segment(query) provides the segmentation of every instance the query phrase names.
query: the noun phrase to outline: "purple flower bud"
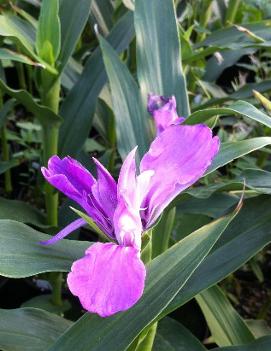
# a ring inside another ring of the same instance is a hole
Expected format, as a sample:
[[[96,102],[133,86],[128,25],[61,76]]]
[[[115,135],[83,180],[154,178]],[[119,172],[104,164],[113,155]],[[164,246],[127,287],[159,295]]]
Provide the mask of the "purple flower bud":
[[[166,97],[152,94],[148,94],[148,103],[147,107],[148,111],[153,117],[155,122],[157,135],[158,135],[171,125],[176,125],[181,124],[184,120],[184,118],[178,116],[176,108],[176,100],[174,96],[168,98]]]

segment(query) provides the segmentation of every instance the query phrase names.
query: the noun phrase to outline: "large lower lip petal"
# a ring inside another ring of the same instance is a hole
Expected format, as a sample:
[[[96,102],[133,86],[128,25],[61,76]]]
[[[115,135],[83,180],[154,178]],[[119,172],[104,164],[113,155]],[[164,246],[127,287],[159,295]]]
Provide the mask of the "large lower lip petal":
[[[74,295],[78,296],[83,307],[90,312],[96,313],[103,317],[107,317],[121,311],[125,311],[134,305],[141,298],[144,288],[144,284],[146,272],[145,267],[139,256],[138,252],[135,248],[122,246],[111,243],[101,244],[103,243],[96,243],[87,250],[85,256],[73,263],[71,271],[68,276],[67,282],[70,290]]]

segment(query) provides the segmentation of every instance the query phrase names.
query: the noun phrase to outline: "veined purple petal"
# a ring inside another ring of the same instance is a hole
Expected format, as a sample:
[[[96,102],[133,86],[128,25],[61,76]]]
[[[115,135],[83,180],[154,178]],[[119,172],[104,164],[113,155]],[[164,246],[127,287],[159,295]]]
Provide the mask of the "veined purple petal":
[[[108,171],[97,159],[93,158],[94,163],[95,162],[97,170],[97,182],[91,186],[91,191],[93,195],[100,207],[104,212],[107,217],[112,220],[113,216],[117,203],[117,185],[114,179]]]
[[[107,170],[102,165],[98,160],[94,160],[97,167],[97,180],[92,176],[90,172],[86,169],[77,161],[69,157],[61,159],[57,156],[53,156],[49,159],[48,168],[42,167],[42,173],[48,182],[80,205],[102,230],[111,237],[114,238],[113,219],[114,210],[117,204],[117,189],[116,182]]]
[[[140,260],[139,253],[135,248],[122,246],[110,243],[103,244],[97,243],[87,249],[84,257],[74,262],[72,266],[71,271],[68,275],[67,281],[69,288],[73,295],[78,296],[82,305],[87,311],[99,314],[102,317],[108,317],[118,312],[127,310],[135,304],[141,297],[144,289],[144,284],[146,272],[143,262]]]
[[[50,158],[48,162],[48,168],[42,167],[41,171],[48,182],[62,192],[68,197],[75,201],[81,205],[82,196],[84,192],[89,193],[91,189],[91,187],[95,182],[94,178],[79,162],[74,159],[70,157],[66,157],[62,159],[55,155]]]
[[[153,117],[156,125],[157,135],[158,135],[171,125],[177,125],[183,122],[184,118],[178,116],[176,108],[176,100],[174,96],[167,98],[167,97],[151,94],[149,94],[148,99],[148,103],[147,107],[148,111]]]
[[[146,209],[142,211],[141,215],[145,228],[151,227],[164,209],[179,193],[193,184],[202,176],[210,165],[219,148],[219,141],[218,137],[212,137],[212,130],[205,125],[181,126],[170,126],[153,141],[148,152],[144,156],[141,162],[140,167],[141,172],[149,170],[153,170],[154,174],[151,180],[151,186],[148,193],[145,197],[141,207]]]
[[[85,225],[86,223],[87,222],[83,219],[80,218],[72,222],[64,228],[57,234],[50,239],[46,241],[41,241],[40,244],[45,245],[49,245],[54,244],[60,240],[64,238],[72,232]]]
[[[95,162],[97,170],[97,181],[92,185],[90,193],[84,195],[84,201],[83,208],[87,211],[88,215],[92,218],[102,231],[112,238],[115,238],[113,224],[113,217],[115,209],[117,205],[117,185],[115,181],[111,175],[103,165],[97,160],[94,157],[93,160]]]

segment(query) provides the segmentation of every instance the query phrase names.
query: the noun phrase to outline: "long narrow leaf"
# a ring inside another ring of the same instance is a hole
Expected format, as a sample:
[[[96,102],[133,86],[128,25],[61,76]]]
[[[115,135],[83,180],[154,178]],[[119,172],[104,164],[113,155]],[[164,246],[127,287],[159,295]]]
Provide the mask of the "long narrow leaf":
[[[20,308],[22,309],[5,310],[0,308],[0,348],[4,351],[46,351],[53,343],[67,328],[71,326],[72,322],[69,321],[52,313],[49,313],[39,309],[31,308]]]
[[[213,250],[190,278],[185,286],[165,310],[162,314],[167,314],[171,311],[182,305],[203,290],[215,284],[237,269],[252,257],[271,241],[271,224],[270,209],[271,203],[270,196],[259,196],[259,197],[246,200],[244,205],[238,216],[225,231]]]
[[[227,142],[222,144],[220,150],[218,154],[215,158],[211,166],[207,171],[205,175],[209,174],[215,170],[229,163],[233,160],[259,149],[271,144],[271,137],[260,137],[234,142]]]
[[[114,111],[115,115],[118,150],[123,160],[129,152],[137,145],[138,147],[139,155],[142,156],[147,151],[150,139],[148,121],[143,112],[138,86],[129,71],[127,67],[119,58],[117,54],[109,44],[107,41],[100,37],[100,43],[103,55],[104,62],[110,84]]]
[[[59,63],[58,70],[61,72],[65,66],[69,58],[72,54],[78,40],[85,26],[89,16],[91,7],[92,0],[82,0],[78,1],[70,0],[61,0],[60,2],[59,15],[61,27],[61,48],[59,58]]]
[[[84,70],[78,81],[65,99],[61,107],[60,113],[64,120],[60,130],[59,151],[60,155],[71,155],[75,156],[81,149],[89,134],[93,119],[95,108],[97,98],[107,79],[100,48],[97,48],[86,63]],[[117,52],[121,52],[128,46],[134,35],[133,20],[133,14],[128,11],[118,22],[112,30],[107,39]]]
[[[200,306],[206,319],[213,338],[217,345],[222,346],[227,346],[239,344],[245,344],[253,341],[254,339],[253,335],[244,321],[238,313],[232,306],[223,292],[217,285],[207,289],[195,297]]]
[[[144,104],[146,102],[148,93],[154,93],[167,96],[175,95],[177,101],[178,111],[181,116],[189,116],[189,105],[184,74],[182,70],[180,41],[179,41],[173,0],[135,0],[135,24],[137,44],[137,69],[139,81]]]
[[[124,351],[142,330],[155,321],[160,314],[174,297],[182,288],[191,274],[199,265],[231,221],[235,215],[234,213],[200,229],[187,237],[153,260],[148,267],[148,271],[146,285],[144,293],[141,299],[134,307],[127,311],[107,319],[100,318],[89,314],[87,314],[77,321],[56,343],[49,351],[68,351],[72,350],[83,351],[91,350],[100,351],[108,350],[113,351]]]
[[[153,351],[206,351],[206,348],[196,339],[197,338],[179,322],[171,318],[166,317],[159,322],[154,344]]]
[[[195,124],[204,122],[214,116],[236,115],[240,116],[244,116],[251,119],[256,121],[271,128],[271,117],[267,115],[252,105],[247,102],[243,101],[237,101],[231,105],[221,108],[211,108],[204,110],[199,110],[191,114],[185,121],[186,124]]]
[[[67,240],[62,240],[55,245],[47,246],[42,245],[38,242],[50,239],[50,236],[39,232],[22,223],[10,220],[0,220],[0,275],[8,277],[17,278],[26,277],[45,272],[62,271],[69,271],[73,261],[83,256],[85,250],[92,243]]]

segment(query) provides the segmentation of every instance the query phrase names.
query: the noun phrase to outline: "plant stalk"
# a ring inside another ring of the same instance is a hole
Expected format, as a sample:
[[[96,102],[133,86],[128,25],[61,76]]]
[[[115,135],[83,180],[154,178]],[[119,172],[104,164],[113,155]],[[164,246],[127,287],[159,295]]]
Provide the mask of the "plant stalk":
[[[49,124],[43,125],[43,137],[44,159],[44,164],[46,165],[50,157],[58,153],[58,145],[59,127],[57,123],[53,124],[47,123]],[[58,77],[54,82],[48,90],[46,88],[48,84],[48,72],[47,75],[44,75],[44,85],[42,93],[42,104],[50,108],[53,112],[58,113],[59,108],[60,86],[60,81]],[[58,194],[51,185],[47,183],[45,187],[45,199],[47,215],[47,221],[50,226],[57,227],[58,223]],[[50,81],[50,75],[49,78]]]
[[[1,129],[1,137],[2,155],[2,159],[4,162],[8,162],[10,160],[9,147],[7,139],[7,130],[5,126],[4,125]],[[12,188],[11,173],[9,168],[5,173],[4,176],[4,182],[5,192],[8,193],[12,192]]]
[[[53,77],[49,72],[44,71],[42,75],[42,83],[41,100],[42,104],[50,109],[57,114],[59,110],[60,92],[60,81],[59,77]],[[49,123],[43,125],[43,144],[44,152],[43,156],[45,165],[47,165],[49,159],[52,155],[56,155],[58,152],[58,148],[59,126],[57,122],[53,124]],[[45,188],[45,200],[47,216],[47,223],[53,227],[58,227],[58,193],[50,184],[46,183]],[[49,279],[52,286],[52,303],[57,306],[62,306],[62,273],[51,273]]]
[[[235,20],[241,0],[230,0],[228,6],[225,18],[225,25],[234,23],[235,21]]]
[[[158,322],[155,322],[149,329],[146,335],[142,341],[138,344],[135,351],[150,351],[152,350],[158,324]]]
[[[155,322],[155,323],[145,330],[138,336],[128,349],[128,351],[151,351],[153,346],[153,343],[155,338],[157,326],[158,322]],[[145,247],[142,251],[141,256],[142,261],[146,264],[150,262],[152,258],[152,231],[148,231],[149,240]]]
[[[1,139],[2,155],[2,159],[4,162],[8,162],[10,159],[9,147],[7,139],[7,129],[5,125],[3,125],[3,127],[1,129]],[[11,172],[9,168],[5,173],[4,176],[4,184],[5,192],[8,193],[12,192],[12,189]],[[1,91],[0,94],[0,110],[3,106],[3,97]]]
[[[211,17],[212,13],[212,0],[204,0],[200,5],[200,12],[199,23],[202,28],[206,28]],[[204,33],[198,33],[197,37],[196,42],[200,42],[204,40],[206,36],[206,33],[202,32]]]
[[[62,285],[63,277],[62,273],[58,273],[52,272],[54,273],[50,273],[49,278],[50,282],[52,286],[52,295],[51,300],[54,305],[58,306],[62,306],[63,302],[62,301]]]
[[[26,82],[24,68],[23,64],[19,62],[16,62],[15,65],[17,72],[19,82],[21,89],[26,90],[27,86],[26,88]]]

